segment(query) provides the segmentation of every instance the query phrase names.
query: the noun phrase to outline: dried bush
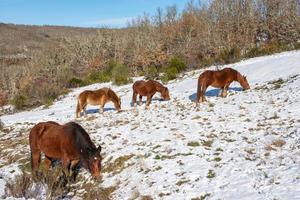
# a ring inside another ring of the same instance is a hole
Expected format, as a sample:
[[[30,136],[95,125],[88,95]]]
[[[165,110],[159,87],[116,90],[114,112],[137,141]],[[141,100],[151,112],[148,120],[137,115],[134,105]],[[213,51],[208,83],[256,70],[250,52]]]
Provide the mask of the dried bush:
[[[38,199],[38,190],[36,190],[32,191],[32,187],[34,186],[34,182],[32,181],[30,176],[26,174],[24,174],[17,176],[14,181],[9,182],[6,184],[5,193],[5,197],[23,198],[27,199],[31,198]]]
[[[75,77],[74,77],[70,79],[68,84],[67,87],[71,88],[84,86],[85,84],[85,82],[79,78]]]
[[[7,93],[3,91],[0,91],[0,107],[6,105],[7,101]]]
[[[20,93],[13,97],[12,102],[11,100],[12,105],[14,105],[17,110],[20,110],[25,108],[27,104],[28,98],[28,97],[20,92]]]

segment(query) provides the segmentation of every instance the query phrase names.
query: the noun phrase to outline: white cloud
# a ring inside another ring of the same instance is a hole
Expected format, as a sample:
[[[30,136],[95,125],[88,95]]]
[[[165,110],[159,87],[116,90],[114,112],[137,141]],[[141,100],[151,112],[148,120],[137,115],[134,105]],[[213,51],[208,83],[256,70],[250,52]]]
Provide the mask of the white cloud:
[[[127,22],[129,22],[136,17],[123,17],[121,18],[115,18],[107,19],[103,19],[92,21],[86,22],[83,24],[84,26],[99,27],[103,26],[116,27],[122,27],[126,26]]]

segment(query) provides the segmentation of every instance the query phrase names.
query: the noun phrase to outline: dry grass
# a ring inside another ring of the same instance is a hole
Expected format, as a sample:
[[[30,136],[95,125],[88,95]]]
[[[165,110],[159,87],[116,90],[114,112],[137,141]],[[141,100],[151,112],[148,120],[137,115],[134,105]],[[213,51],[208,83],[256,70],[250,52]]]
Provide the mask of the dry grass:
[[[207,147],[211,147],[213,143],[213,140],[204,140],[200,143],[204,146]]]
[[[190,180],[180,180],[175,183],[177,184],[175,185],[180,186],[186,183],[190,182]]]
[[[83,195],[83,199],[88,200],[110,200],[111,198],[111,194],[118,188],[114,186],[113,186],[106,188],[100,188],[96,186],[98,185],[92,184],[86,184],[81,188],[85,190],[85,194]]]
[[[286,142],[285,141],[281,139],[276,139],[278,140],[274,140],[272,143],[272,145],[279,148],[286,144]]]
[[[265,148],[265,150],[270,151],[274,150],[275,151],[277,150],[270,145],[267,145]]]
[[[6,186],[5,197],[26,198],[24,199],[32,198],[36,199],[40,199],[40,193],[43,188],[46,190],[46,197],[51,199],[55,199],[64,197],[68,190],[64,178],[61,177],[62,172],[61,168],[58,168],[54,171],[44,172],[39,174],[38,176],[34,177],[25,173],[21,175],[16,177],[13,181],[7,183]]]
[[[113,172],[111,173],[115,174],[120,172],[127,167],[125,167],[126,162],[134,156],[132,153],[131,155],[127,155],[119,157],[112,162],[108,161],[108,163],[104,169],[103,168],[103,173],[109,173]]]

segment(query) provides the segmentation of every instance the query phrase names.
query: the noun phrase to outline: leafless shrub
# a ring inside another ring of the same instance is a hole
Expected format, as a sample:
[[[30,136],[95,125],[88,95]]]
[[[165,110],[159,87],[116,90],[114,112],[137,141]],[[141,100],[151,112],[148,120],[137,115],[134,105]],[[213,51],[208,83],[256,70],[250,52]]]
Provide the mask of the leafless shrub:
[[[181,58],[186,61],[187,68],[201,67],[217,63],[224,63],[235,62],[242,58],[269,54],[285,50],[296,48],[300,37],[300,5],[299,0],[282,1],[278,0],[267,1],[263,0],[233,1],[229,0],[213,0],[205,4],[194,1],[189,2],[180,14],[175,6],[168,7],[164,10],[159,8],[154,16],[145,15],[134,19],[125,29],[85,29],[62,27],[55,27],[19,26],[0,24],[0,44],[4,44],[0,49],[0,86],[8,95],[8,100],[32,86],[27,96],[32,97],[43,103],[49,104],[49,99],[53,100],[53,96],[63,93],[65,88],[69,86],[69,81],[75,77],[83,80],[93,69],[100,72],[106,69],[110,60],[115,60],[121,64],[130,67],[128,72],[130,76],[149,72],[148,67],[155,67],[154,77],[168,65],[170,58],[175,57]],[[41,81],[41,77],[44,77],[43,81],[54,88],[45,88],[46,90],[38,91],[38,84],[33,84]],[[171,78],[176,77],[173,68],[168,72]],[[51,94],[41,92],[51,90]]]
[[[277,147],[281,147],[287,143],[285,141],[281,139],[276,139],[278,140],[274,140],[272,143],[273,146]]]

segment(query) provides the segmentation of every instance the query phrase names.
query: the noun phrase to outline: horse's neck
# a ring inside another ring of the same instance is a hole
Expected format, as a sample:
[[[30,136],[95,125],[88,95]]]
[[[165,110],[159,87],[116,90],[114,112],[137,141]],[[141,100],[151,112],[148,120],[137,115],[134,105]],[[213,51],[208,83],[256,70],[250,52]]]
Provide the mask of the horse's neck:
[[[235,77],[235,81],[239,82],[241,85],[242,75],[238,72],[237,72]]]
[[[89,149],[95,149],[95,146],[90,139],[88,135],[85,135],[88,133],[81,134],[83,133],[76,132],[76,136],[74,137],[78,138],[76,140],[76,145],[75,143],[76,147],[80,150],[80,153],[81,157],[86,157],[89,153]]]
[[[155,87],[157,91],[161,93],[163,90],[164,86],[158,82],[155,82]]]
[[[110,98],[111,101],[116,102],[117,100],[117,96],[113,91],[109,89],[107,93],[109,98]]]
[[[109,92],[109,88],[103,88],[103,89],[106,95],[107,93],[107,96]]]

